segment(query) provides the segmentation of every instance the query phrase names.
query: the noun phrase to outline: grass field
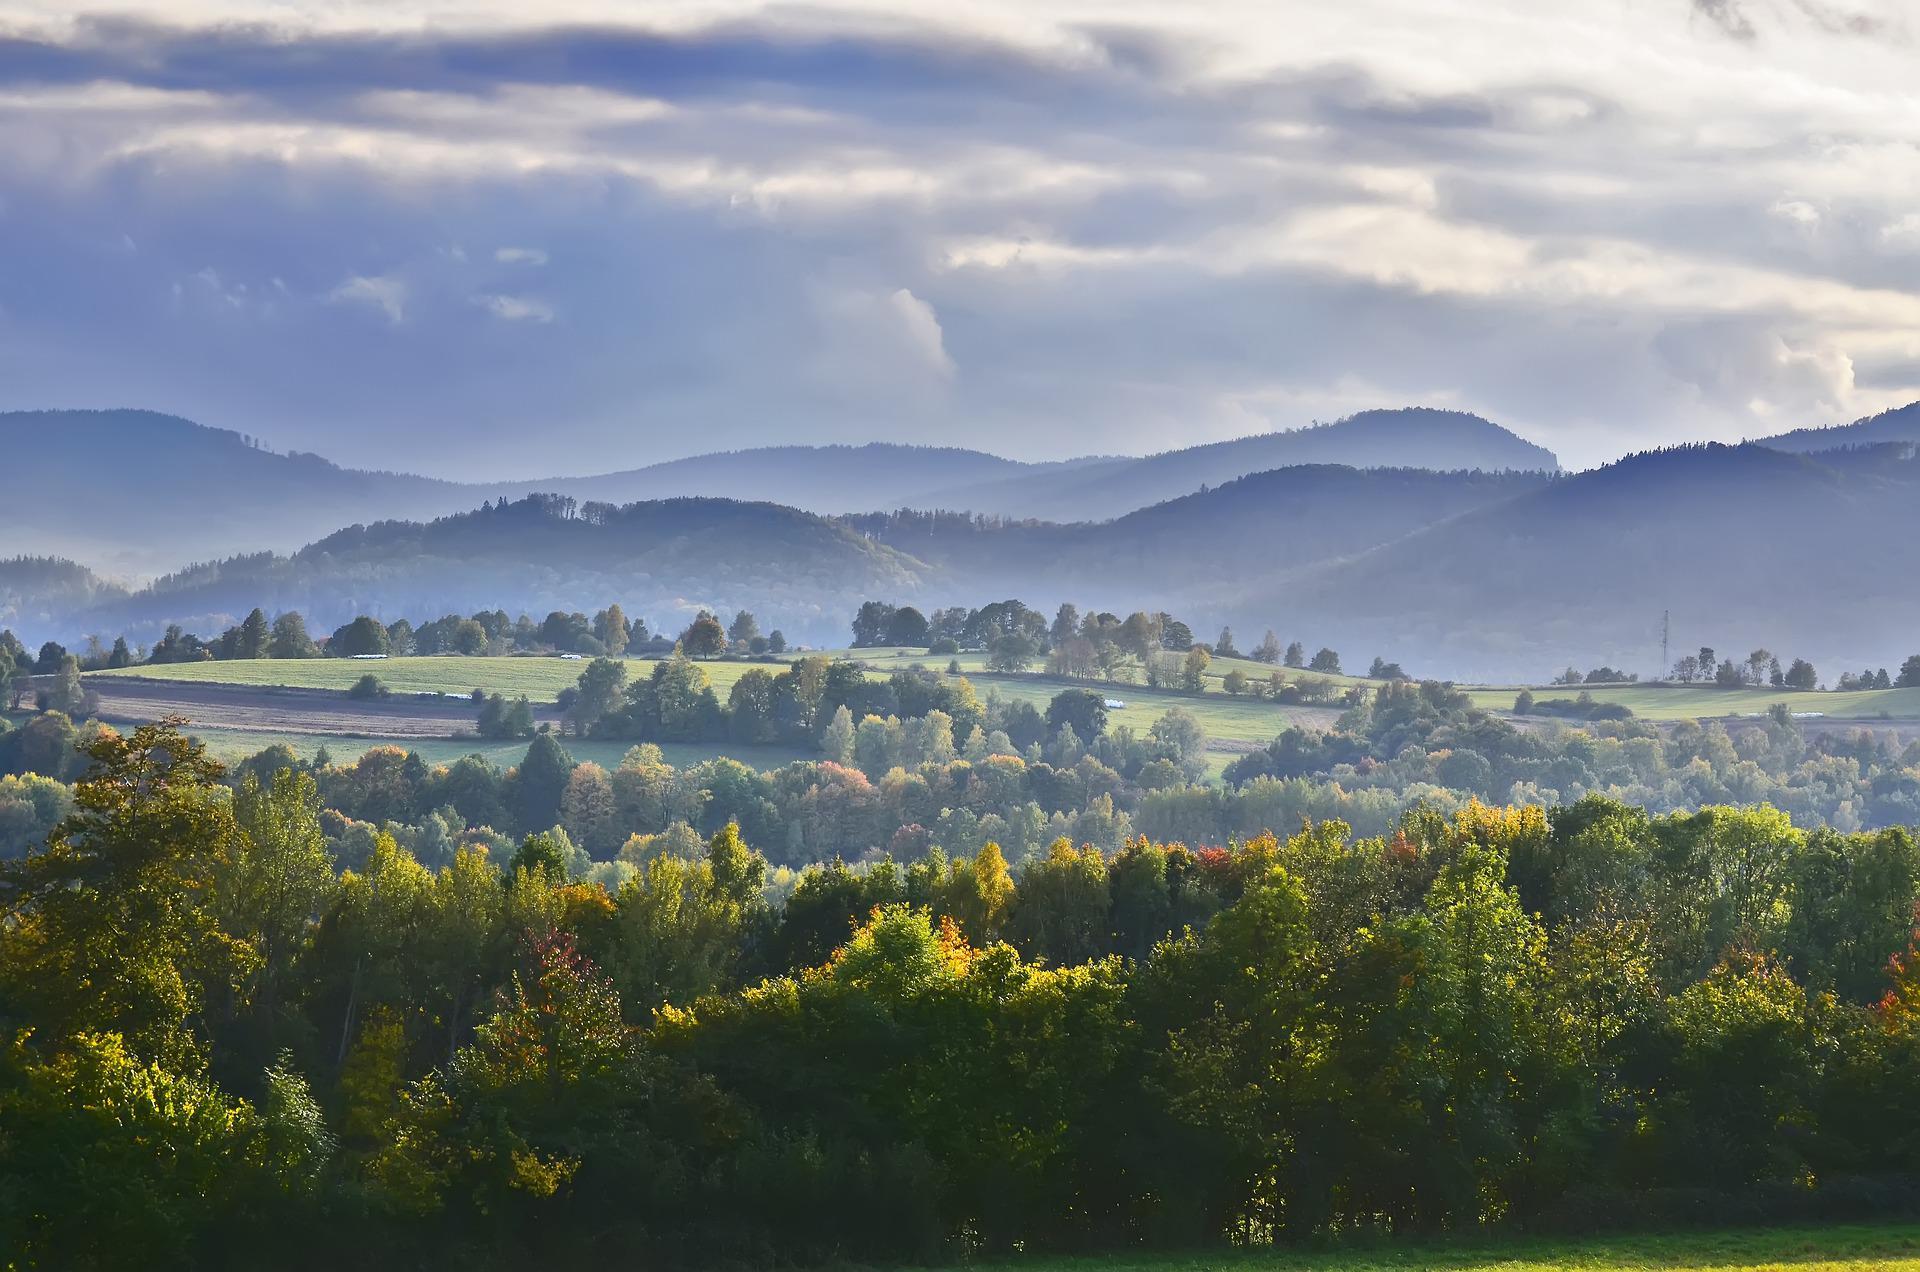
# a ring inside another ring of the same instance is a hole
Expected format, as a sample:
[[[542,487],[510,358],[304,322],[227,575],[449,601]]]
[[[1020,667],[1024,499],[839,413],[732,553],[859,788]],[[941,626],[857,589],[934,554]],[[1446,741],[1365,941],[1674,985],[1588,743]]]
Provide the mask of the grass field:
[[[397,693],[464,693],[477,687],[548,703],[577,680],[584,663],[550,657],[414,656],[371,662],[329,659],[212,662],[131,668],[91,674],[212,683],[344,690],[371,670]],[[1198,716],[1211,739],[1234,748],[1265,744],[1291,723],[1325,726],[1335,714],[1327,708],[1290,707],[1223,693],[1219,677],[1236,668],[1258,677],[1272,673],[1273,667],[1243,659],[1215,659],[1205,692],[1198,695],[1153,690],[1139,685],[1104,685],[1038,676],[1009,676],[986,672],[981,653],[962,653],[956,661],[984,696],[989,690],[1042,707],[1064,687],[1093,687],[1128,705],[1111,713],[1112,722],[1143,732],[1170,707],[1181,706]],[[1624,703],[1639,717],[1663,721],[1697,718],[1761,716],[1776,702],[1798,712],[1817,712],[1832,720],[1920,720],[1920,688],[1838,693],[1795,693],[1769,689],[1727,690],[1705,687],[1632,685],[1592,688],[1596,701]],[[879,676],[917,664],[941,672],[955,659],[929,655],[922,649],[827,650],[833,656],[855,658]],[[721,698],[756,663],[716,661],[701,664]],[[1467,687],[1476,705],[1502,711],[1510,709],[1518,687]],[[627,659],[630,678],[647,676],[655,660]],[[1533,688],[1536,697],[1575,696],[1580,687]],[[1352,677],[1318,677],[1292,670],[1286,674],[1361,684]]]
[[[1410,1269],[1445,1269],[1457,1272],[1614,1272],[1660,1269],[1672,1272],[1737,1272],[1773,1269],[1812,1272],[1860,1269],[1920,1270],[1920,1225],[1791,1228],[1633,1236],[1585,1240],[1516,1239],[1445,1244],[1397,1244],[1324,1251],[1276,1251],[1190,1255],[1047,1259],[970,1265],[974,1272],[1322,1272],[1403,1272]]]
[[[373,661],[329,659],[293,660],[245,660],[136,667],[96,673],[92,675],[219,684],[344,690],[370,671],[397,693],[463,693],[477,687],[548,703],[578,679],[585,663],[554,658],[508,657],[415,656]],[[1087,684],[1039,677],[1007,676],[984,672],[981,655],[961,656],[962,668],[983,696],[991,689],[1005,698],[1028,701],[1041,709],[1065,687],[1091,687],[1129,704],[1110,713],[1110,720],[1144,733],[1168,708],[1179,705],[1196,713],[1211,738],[1231,743],[1264,745],[1291,722],[1302,719],[1325,722],[1332,714],[1229,696],[1218,690],[1198,695],[1151,690],[1140,686]],[[917,664],[943,672],[949,660],[917,651],[882,650],[834,651],[835,656],[855,656],[879,676]],[[701,664],[723,701],[738,678],[760,663],[716,661]],[[627,659],[629,677],[648,676],[656,660]]]
[[[430,764],[443,764],[476,753],[503,769],[518,765],[530,744],[525,740],[504,742],[481,739],[386,739],[356,736],[300,734],[193,727],[187,731],[206,744],[209,753],[229,764],[275,745],[286,745],[302,758],[310,759],[324,746],[335,764],[346,764],[367,751],[382,746],[396,746],[417,753]],[[759,770],[778,768],[797,759],[815,759],[819,756],[783,747],[659,743],[665,759],[676,767],[688,767],[721,754]],[[608,769],[616,767],[633,742],[565,738],[560,743],[576,761],[597,763]]]
[[[1830,718],[1863,720],[1920,718],[1920,688],[1835,692],[1794,692],[1765,688],[1727,690],[1703,686],[1630,685],[1589,689],[1595,701],[1625,704],[1639,716],[1656,720],[1671,720],[1764,715],[1774,703],[1785,703],[1793,712],[1819,713]],[[1510,710],[1518,690],[1513,687],[1467,689],[1476,705],[1501,710]],[[1533,688],[1536,698],[1575,697],[1582,691],[1580,686]]]

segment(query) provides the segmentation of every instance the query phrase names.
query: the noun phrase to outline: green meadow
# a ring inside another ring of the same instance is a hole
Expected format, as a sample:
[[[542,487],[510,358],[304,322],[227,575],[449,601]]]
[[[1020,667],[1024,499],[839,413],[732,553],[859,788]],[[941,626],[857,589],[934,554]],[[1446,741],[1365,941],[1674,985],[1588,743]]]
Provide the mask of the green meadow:
[[[1843,1225],[1574,1239],[1517,1238],[1448,1244],[1394,1243],[1343,1249],[1184,1255],[1120,1255],[1096,1258],[1037,1259],[972,1265],[973,1272],[1407,1272],[1430,1269],[1440,1272],[1731,1272],[1837,1272],[1842,1269],[1920,1270],[1920,1226]]]
[[[480,755],[502,770],[516,766],[527,752],[529,740],[500,741],[488,739],[386,739],[366,736],[302,734],[192,726],[187,730],[206,745],[209,754],[230,764],[276,745],[285,745],[301,758],[310,760],[324,748],[334,764],[348,763],[369,750],[391,745],[417,754],[429,764],[446,764],[468,755]],[[818,759],[818,755],[784,747],[660,743],[664,759],[679,769],[724,755],[757,770],[771,770],[800,759]],[[563,737],[560,742],[574,761],[595,763],[609,769],[615,768],[634,742]],[[114,726],[125,732],[130,726]]]

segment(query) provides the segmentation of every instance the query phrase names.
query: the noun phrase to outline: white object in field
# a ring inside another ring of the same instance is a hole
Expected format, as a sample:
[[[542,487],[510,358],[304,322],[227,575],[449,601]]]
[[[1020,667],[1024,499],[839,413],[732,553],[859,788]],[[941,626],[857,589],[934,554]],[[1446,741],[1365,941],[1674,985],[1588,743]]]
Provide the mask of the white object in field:
[[[572,661],[583,660],[585,656],[579,653],[562,653],[557,656],[563,660],[568,660]]]
[[[349,656],[353,660],[383,660],[389,657],[384,653],[364,653]]]
[[[1127,704],[1122,700],[1111,698],[1104,699],[1104,705],[1107,709],[1116,710],[1125,708]]]

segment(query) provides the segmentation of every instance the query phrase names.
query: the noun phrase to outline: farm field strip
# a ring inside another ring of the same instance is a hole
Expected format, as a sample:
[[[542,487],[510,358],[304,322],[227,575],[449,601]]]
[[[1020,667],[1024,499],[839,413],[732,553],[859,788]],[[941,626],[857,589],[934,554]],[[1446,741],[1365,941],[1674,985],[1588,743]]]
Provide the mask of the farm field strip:
[[[460,716],[458,724],[436,730],[404,729],[406,735],[444,734],[473,725],[474,709],[457,699],[431,700],[406,696],[428,693],[465,695],[476,687],[550,704],[560,691],[575,684],[585,663],[554,658],[435,656],[360,661],[339,659],[242,660],[149,666],[91,673],[87,680],[107,705],[133,693],[154,694],[164,685],[190,717],[194,690],[254,689],[255,709],[276,717],[253,726],[231,716],[207,719],[209,724],[301,731],[379,734],[378,725],[303,727],[294,722],[294,713],[307,709],[330,716],[368,704],[348,703],[343,692],[363,675],[375,674],[396,694],[384,707],[389,715]],[[1215,692],[1196,695],[1122,684],[1115,685],[985,672],[977,655],[974,668],[961,667],[983,697],[993,691],[1005,699],[1027,701],[1041,709],[1063,688],[1087,688],[1128,704],[1110,712],[1110,721],[1144,734],[1169,708],[1182,707],[1198,716],[1210,739],[1236,751],[1264,745],[1292,723],[1326,727],[1339,713],[1329,708],[1287,706]],[[917,665],[944,672],[947,661],[915,650],[832,651],[864,662],[875,676]],[[700,663],[723,702],[739,678],[756,667],[778,671],[774,664],[717,660]],[[648,676],[658,659],[625,659],[630,679]],[[310,694],[286,694],[289,689],[333,691],[342,695],[337,701]]]
[[[1190,1255],[1116,1255],[1104,1257],[1042,1258],[971,1265],[974,1272],[1405,1272],[1424,1268],[1449,1272],[1701,1272],[1835,1272],[1868,1269],[1909,1272],[1920,1269],[1920,1226],[1904,1225],[1845,1225],[1567,1239],[1517,1237],[1501,1240],[1469,1240],[1451,1244],[1411,1242],[1360,1246],[1345,1250],[1273,1250]]]
[[[203,742],[214,757],[231,764],[275,745],[284,745],[302,759],[311,760],[324,748],[334,764],[348,764],[368,750],[391,745],[416,753],[428,764],[446,764],[469,755],[479,755],[503,770],[517,765],[527,752],[529,740],[503,741],[473,738],[387,738],[340,734],[297,733],[193,726],[186,731]],[[771,746],[660,743],[664,759],[681,769],[715,758],[729,757],[758,770],[776,769],[799,759],[819,758],[794,749]],[[574,761],[596,763],[611,771],[634,744],[629,741],[564,738],[559,741]]]
[[[1802,692],[1767,688],[1723,689],[1707,686],[1624,685],[1620,686],[1559,686],[1531,689],[1537,699],[1578,696],[1585,689],[1597,702],[1626,704],[1637,716],[1655,720],[1761,717],[1775,704],[1784,704],[1795,713],[1817,713],[1817,717],[1864,721],[1920,718],[1920,688],[1831,692]],[[1504,711],[1512,708],[1518,688],[1465,687],[1476,706]]]

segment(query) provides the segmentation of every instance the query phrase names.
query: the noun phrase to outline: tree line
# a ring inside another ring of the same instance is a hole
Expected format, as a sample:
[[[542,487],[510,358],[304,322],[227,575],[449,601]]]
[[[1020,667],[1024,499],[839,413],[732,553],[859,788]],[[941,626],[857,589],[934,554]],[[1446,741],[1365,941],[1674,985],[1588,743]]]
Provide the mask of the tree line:
[[[817,865],[783,880],[733,822],[618,882],[573,881],[551,836],[528,835],[505,856],[465,846],[431,869],[388,832],[346,867],[330,853],[318,779],[290,769],[230,775],[165,724],[93,739],[70,813],[39,848],[1,871],[0,1238],[22,1266],[521,1266],[529,1258],[646,1260],[656,1265],[935,1261],[1024,1252],[1260,1245],[1330,1234],[1544,1230],[1626,1222],[1903,1213],[1913,1208],[1920,1109],[1920,961],[1912,947],[1920,852],[1910,831],[1803,830],[1774,809],[1709,808],[1665,817],[1597,795],[1566,805],[1414,811],[1376,837],[1331,820],[1206,848],[1136,836],[1112,852],[1062,839],[1015,869],[999,850]]]

